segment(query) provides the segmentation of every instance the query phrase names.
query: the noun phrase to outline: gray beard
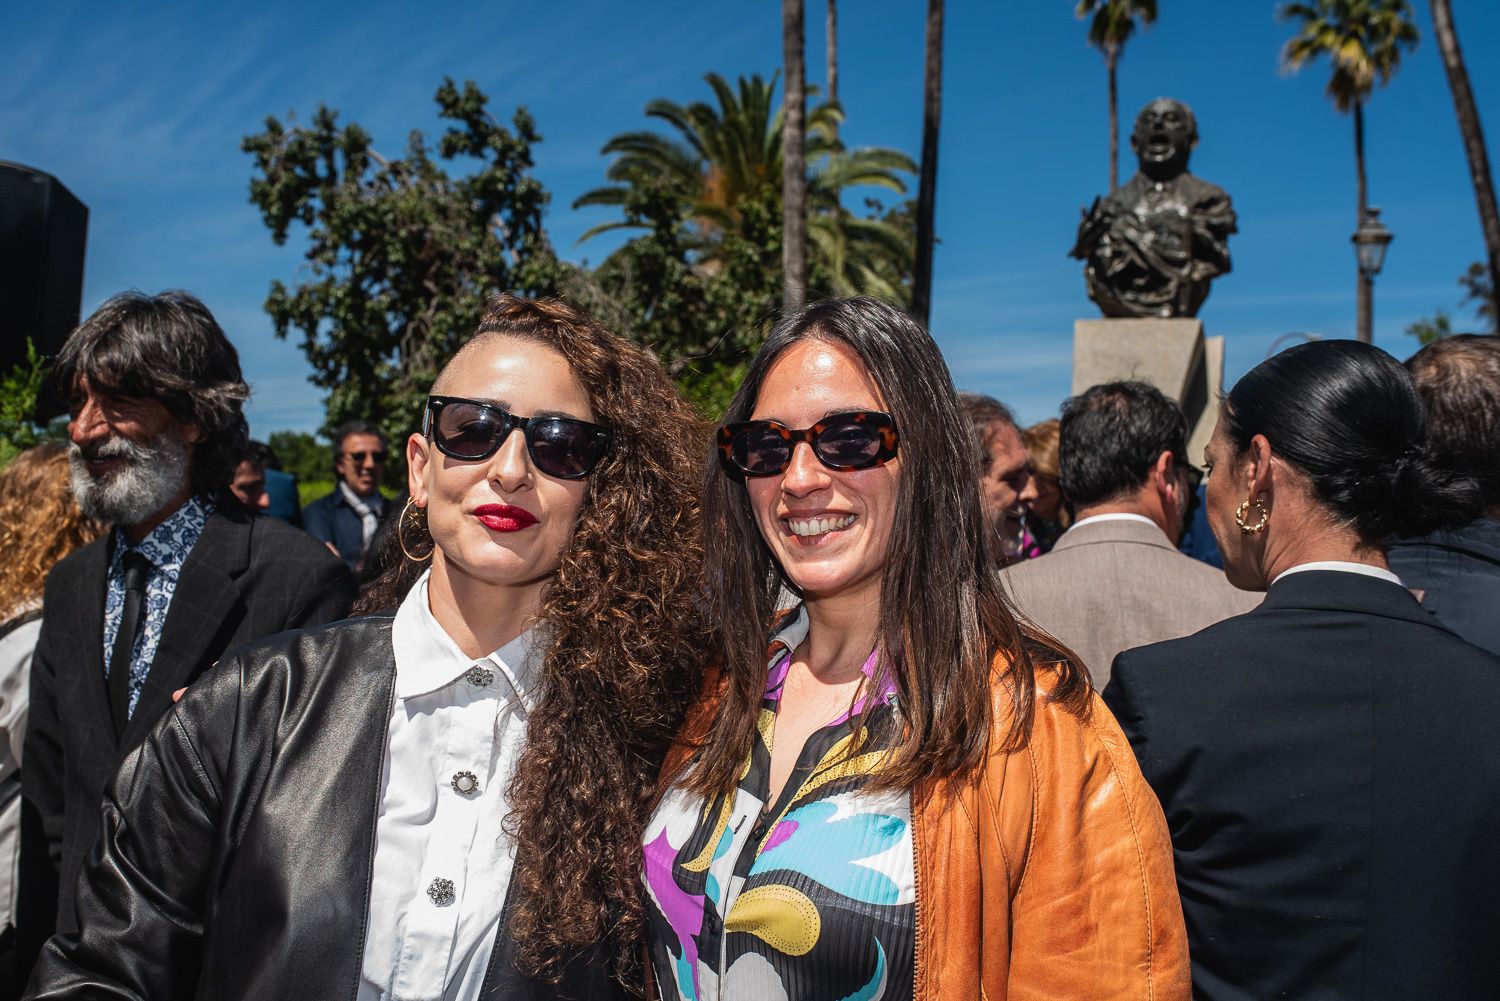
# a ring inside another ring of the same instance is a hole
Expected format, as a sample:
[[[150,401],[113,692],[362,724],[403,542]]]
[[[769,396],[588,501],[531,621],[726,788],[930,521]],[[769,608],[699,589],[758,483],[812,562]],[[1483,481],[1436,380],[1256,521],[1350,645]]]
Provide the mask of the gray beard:
[[[86,449],[73,442],[69,449],[71,488],[80,508],[91,518],[124,526],[142,524],[159,512],[185,489],[189,481],[192,447],[172,428],[148,444],[139,444],[119,435]],[[124,458],[127,464],[108,476],[96,477],[86,468],[86,454],[93,458]]]

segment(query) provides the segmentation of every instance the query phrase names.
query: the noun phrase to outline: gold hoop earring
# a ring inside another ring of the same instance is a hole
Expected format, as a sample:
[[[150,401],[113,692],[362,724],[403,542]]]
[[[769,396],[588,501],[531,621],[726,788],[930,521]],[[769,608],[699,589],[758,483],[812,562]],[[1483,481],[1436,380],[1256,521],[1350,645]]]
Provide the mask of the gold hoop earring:
[[[413,498],[408,498],[396,525],[396,534],[399,547],[408,560],[418,563],[424,562],[432,557],[435,543],[428,553],[420,557],[411,553],[404,538],[405,532],[405,525],[408,521],[414,526],[420,527],[417,512],[424,510],[420,507],[413,509]]]
[[[1245,518],[1253,501],[1248,499],[1236,510],[1235,519],[1243,534],[1250,535],[1259,533],[1265,530],[1268,524],[1269,512],[1260,499],[1255,499],[1253,503],[1259,514],[1259,521],[1254,525],[1246,525]]]

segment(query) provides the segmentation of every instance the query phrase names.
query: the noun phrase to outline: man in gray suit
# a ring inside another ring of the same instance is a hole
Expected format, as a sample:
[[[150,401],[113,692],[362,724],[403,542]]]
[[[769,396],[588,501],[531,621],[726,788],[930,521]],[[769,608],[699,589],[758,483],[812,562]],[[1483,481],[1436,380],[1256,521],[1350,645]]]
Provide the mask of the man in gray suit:
[[[1262,596],[1234,589],[1222,572],[1175,550],[1196,488],[1197,472],[1185,458],[1187,427],[1181,410],[1152,386],[1138,382],[1116,382],[1096,386],[1064,403],[1060,432],[1060,483],[1075,508],[1077,519],[1049,554],[1009,567],[1003,574],[1021,613],[1080,655],[1099,691],[1106,685],[1114,657],[1125,649],[1188,635],[1220,620],[1251,610]]]

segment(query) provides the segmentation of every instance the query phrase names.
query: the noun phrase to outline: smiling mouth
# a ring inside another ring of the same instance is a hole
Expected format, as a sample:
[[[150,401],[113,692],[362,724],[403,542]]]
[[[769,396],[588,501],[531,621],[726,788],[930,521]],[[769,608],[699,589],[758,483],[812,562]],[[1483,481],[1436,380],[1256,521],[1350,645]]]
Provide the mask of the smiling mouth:
[[[791,534],[800,538],[814,537],[848,528],[856,519],[856,515],[850,514],[843,516],[826,516],[810,518],[787,518],[785,522]]]

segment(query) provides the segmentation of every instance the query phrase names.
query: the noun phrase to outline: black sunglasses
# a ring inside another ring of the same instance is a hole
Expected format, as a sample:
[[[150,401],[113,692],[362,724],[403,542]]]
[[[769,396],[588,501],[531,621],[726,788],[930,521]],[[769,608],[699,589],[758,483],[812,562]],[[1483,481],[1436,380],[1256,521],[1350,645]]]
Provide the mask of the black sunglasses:
[[[382,450],[377,450],[372,452],[359,451],[353,452],[347,452],[343,454],[357,465],[363,465],[367,458],[375,464],[384,464],[386,457],[386,452]]]
[[[721,465],[732,474],[755,477],[777,475],[787,470],[797,444],[806,442],[820,462],[828,468],[843,471],[870,468],[888,463],[897,453],[900,438],[892,415],[875,411],[857,411],[832,415],[805,429],[791,429],[775,421],[759,420],[727,424],[717,431],[717,443]]]
[[[452,458],[467,461],[480,461],[495,454],[513,430],[522,430],[530,460],[543,473],[559,479],[580,479],[586,477],[607,454],[612,437],[609,428],[572,418],[556,416],[519,417],[491,404],[462,398],[431,396],[426,403],[424,432],[442,453]]]

